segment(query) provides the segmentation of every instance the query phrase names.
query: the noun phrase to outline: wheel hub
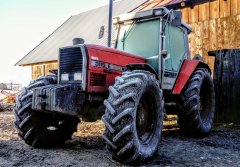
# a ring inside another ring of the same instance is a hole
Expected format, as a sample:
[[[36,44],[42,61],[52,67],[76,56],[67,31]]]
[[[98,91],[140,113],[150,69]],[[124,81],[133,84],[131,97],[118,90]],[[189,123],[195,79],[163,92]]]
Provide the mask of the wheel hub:
[[[199,103],[200,103],[200,107],[199,112],[200,110],[200,116],[204,124],[206,124],[208,121],[210,112],[209,111],[210,106],[211,108],[211,104],[209,100],[211,97],[209,91],[210,91],[208,87],[205,85],[209,85],[205,83],[207,81],[203,82],[203,84],[201,88],[200,94],[200,98]]]
[[[140,104],[139,107],[138,115],[137,119],[137,123],[139,127],[140,128],[144,128],[145,120],[145,116],[146,118],[145,113],[146,115],[146,110],[142,104]]]
[[[154,134],[156,123],[156,103],[153,96],[154,96],[152,93],[148,92],[149,93],[145,93],[141,99],[138,106],[136,118],[136,127],[139,140],[143,143],[142,144],[146,143],[149,139],[151,139],[153,134]]]

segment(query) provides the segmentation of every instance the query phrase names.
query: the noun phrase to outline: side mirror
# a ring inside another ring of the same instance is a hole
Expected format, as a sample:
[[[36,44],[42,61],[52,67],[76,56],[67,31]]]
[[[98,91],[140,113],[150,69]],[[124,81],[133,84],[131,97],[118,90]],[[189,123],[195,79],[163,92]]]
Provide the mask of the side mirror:
[[[103,24],[100,28],[98,39],[100,39],[104,37],[105,26]]]
[[[171,24],[174,26],[181,26],[182,22],[182,12],[180,11],[173,11],[173,16]]]

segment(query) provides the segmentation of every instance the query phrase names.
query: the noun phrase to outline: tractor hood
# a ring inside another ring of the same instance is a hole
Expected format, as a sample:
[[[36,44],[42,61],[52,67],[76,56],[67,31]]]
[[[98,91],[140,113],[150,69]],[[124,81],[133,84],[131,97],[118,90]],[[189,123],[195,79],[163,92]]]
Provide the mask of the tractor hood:
[[[138,63],[145,63],[146,61],[146,59],[142,57],[138,56],[125,52],[108,47],[101,46],[99,45],[87,44],[85,45],[86,47],[88,52],[89,58],[89,60],[96,60],[100,62],[111,63],[109,64],[118,65],[124,67],[126,67],[127,64]]]
[[[121,75],[124,70],[125,70],[127,65],[130,64],[142,63],[146,63],[146,59],[144,58],[118,50],[111,48],[98,45],[86,44],[85,46],[87,54],[88,66],[88,82],[89,80],[87,91],[90,92],[102,92],[107,90],[109,85],[113,85],[115,82],[115,77]]]

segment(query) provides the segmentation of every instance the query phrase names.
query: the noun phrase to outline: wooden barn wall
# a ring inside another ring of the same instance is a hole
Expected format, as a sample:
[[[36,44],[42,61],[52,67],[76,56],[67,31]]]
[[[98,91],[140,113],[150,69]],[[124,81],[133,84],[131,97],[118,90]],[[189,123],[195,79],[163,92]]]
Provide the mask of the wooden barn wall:
[[[49,70],[52,69],[56,69],[58,68],[58,64],[57,62],[53,62],[51,63],[41,63],[33,65],[31,65],[32,71],[32,79],[37,79],[38,77],[51,74],[50,72],[49,74]]]
[[[240,0],[218,0],[208,1],[203,2],[203,0],[196,0],[192,6],[186,6],[181,9],[183,15],[183,19],[186,23],[190,24],[193,30],[189,37],[191,53],[192,57],[196,54],[202,55],[205,61],[210,65],[211,69],[213,69],[214,63],[214,57],[208,57],[207,51],[210,51],[222,49],[236,48],[240,48]]]

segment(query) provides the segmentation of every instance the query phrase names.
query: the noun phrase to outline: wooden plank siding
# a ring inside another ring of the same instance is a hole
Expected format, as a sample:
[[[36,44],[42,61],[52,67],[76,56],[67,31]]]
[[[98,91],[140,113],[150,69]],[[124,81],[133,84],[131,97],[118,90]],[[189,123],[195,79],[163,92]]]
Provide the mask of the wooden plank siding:
[[[209,3],[205,3],[201,5],[199,5],[198,12],[199,20],[200,22],[203,21],[209,20],[210,14],[210,6],[209,8],[210,4]]]
[[[33,65],[31,65],[32,71],[32,79],[37,79],[38,77],[48,75],[52,73],[49,73],[49,70],[52,69],[57,69],[58,67],[58,63],[56,62],[52,62],[54,63],[41,63]]]
[[[197,4],[196,6],[190,7],[189,11],[188,9],[189,13],[189,22],[187,23],[192,24],[198,22],[199,16],[198,18],[199,14],[199,7]]]
[[[221,18],[230,16],[231,14],[231,0],[219,0],[220,2],[220,16]]]
[[[210,19],[215,19],[219,18],[220,14],[220,5],[218,0],[210,2],[209,3],[209,7],[210,15]]]
[[[215,1],[210,1],[203,3],[198,3],[198,1],[191,5],[181,9],[183,17],[183,21],[191,25],[193,32],[189,35],[189,39],[191,52],[192,57],[197,54],[202,55],[205,61],[209,64],[212,71],[214,67],[214,57],[208,57],[208,51],[218,50],[221,49],[240,48],[240,0],[213,0]]]
[[[231,15],[235,15],[240,14],[240,1],[238,0],[231,0]]]

